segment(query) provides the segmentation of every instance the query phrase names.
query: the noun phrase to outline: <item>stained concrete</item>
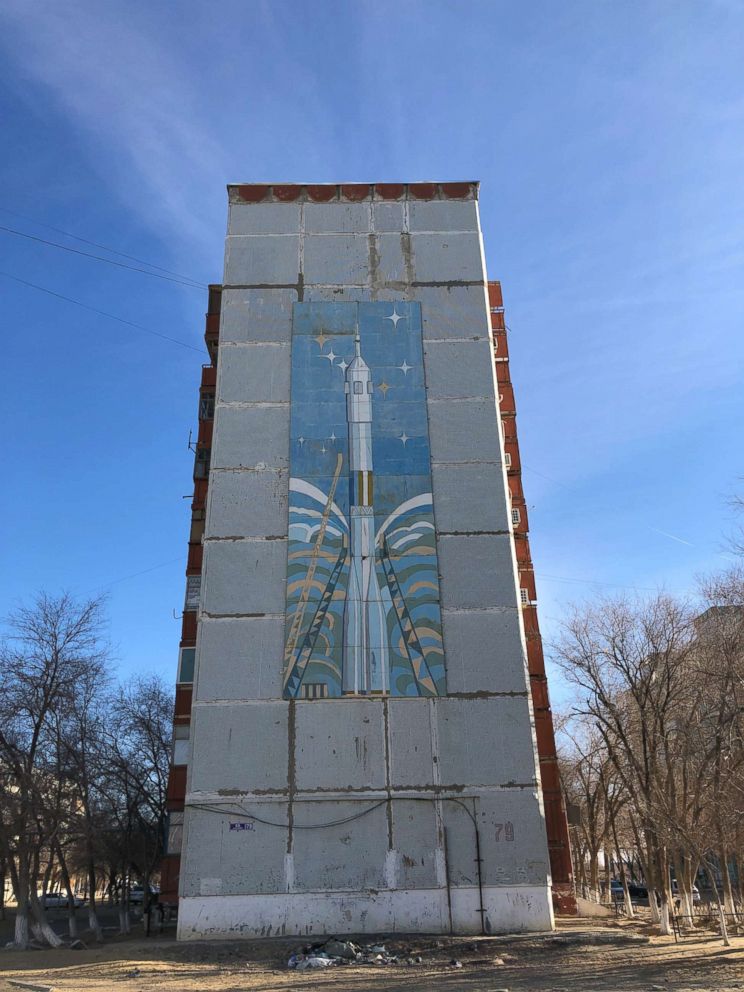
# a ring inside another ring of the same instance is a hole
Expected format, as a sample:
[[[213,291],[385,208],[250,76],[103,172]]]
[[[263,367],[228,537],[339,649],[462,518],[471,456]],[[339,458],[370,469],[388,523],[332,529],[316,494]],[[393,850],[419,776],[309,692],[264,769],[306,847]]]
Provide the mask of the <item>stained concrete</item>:
[[[212,468],[217,469],[261,469],[287,470],[289,465],[289,403],[266,405],[261,404],[244,407],[225,406],[218,403],[215,413],[215,424],[212,451]]]
[[[210,484],[209,515],[207,523],[210,539],[221,538],[269,537],[287,534],[289,476],[287,470],[262,469],[214,471]]]
[[[252,397],[252,402],[285,402],[289,388],[290,370],[290,347],[288,343],[271,343],[261,342],[237,346],[224,345],[222,352],[219,371],[220,377],[220,398],[223,403],[242,402],[247,394]]]
[[[195,701],[269,699],[280,699],[282,688],[281,670],[274,660],[283,653],[285,629],[283,616],[267,617],[246,617],[213,619],[203,616],[199,629]]]
[[[224,288],[222,294],[222,306],[220,332],[220,345],[228,345],[232,343],[264,342],[291,343],[292,308],[298,297],[297,289],[234,289]]]

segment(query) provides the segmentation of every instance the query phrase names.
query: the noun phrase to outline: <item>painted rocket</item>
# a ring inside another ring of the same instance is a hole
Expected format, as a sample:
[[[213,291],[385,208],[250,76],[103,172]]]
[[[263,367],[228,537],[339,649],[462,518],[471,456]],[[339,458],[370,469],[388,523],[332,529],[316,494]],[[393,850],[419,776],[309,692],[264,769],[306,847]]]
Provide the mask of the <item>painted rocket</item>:
[[[389,693],[389,657],[386,612],[377,572],[373,499],[372,428],[372,384],[370,370],[361,355],[359,333],[355,338],[355,356],[346,370],[345,385],[349,445],[350,525],[350,568],[344,622],[343,693],[349,694]]]

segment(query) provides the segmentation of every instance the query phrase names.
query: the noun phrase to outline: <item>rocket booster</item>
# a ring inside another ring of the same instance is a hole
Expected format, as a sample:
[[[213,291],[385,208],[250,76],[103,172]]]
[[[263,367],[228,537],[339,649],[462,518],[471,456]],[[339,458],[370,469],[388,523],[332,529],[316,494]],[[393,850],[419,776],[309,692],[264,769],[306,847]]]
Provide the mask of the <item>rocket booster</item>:
[[[377,572],[373,499],[374,490],[372,456],[372,384],[370,371],[361,355],[359,334],[355,338],[355,356],[346,370],[345,385],[349,448],[350,524],[350,571],[344,617],[343,693],[349,694],[389,693],[389,656],[386,612]]]

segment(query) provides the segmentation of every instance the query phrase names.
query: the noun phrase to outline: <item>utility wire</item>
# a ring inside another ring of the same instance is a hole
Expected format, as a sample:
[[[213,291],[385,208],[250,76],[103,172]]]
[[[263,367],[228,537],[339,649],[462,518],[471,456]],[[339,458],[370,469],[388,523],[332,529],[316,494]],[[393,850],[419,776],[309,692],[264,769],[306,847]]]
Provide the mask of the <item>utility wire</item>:
[[[203,350],[180,340],[161,333],[144,326],[91,306],[82,302],[39,285],[20,278],[0,270],[0,275],[18,283],[80,307],[89,311],[116,321],[198,353],[203,356]]]
[[[183,560],[183,554],[167,561],[121,577],[95,587],[95,591],[105,590],[114,585],[151,572]]]
[[[174,277],[122,262],[84,251],[0,225],[0,231],[5,233],[59,249],[76,255],[106,263],[110,265],[133,271],[190,288],[202,290],[209,288],[204,284],[200,284],[193,281],[186,281],[178,277]]]
[[[178,277],[202,288],[208,288],[207,286],[181,273],[167,269],[105,245],[84,238],[40,221],[4,207],[0,206],[2,212],[63,235],[77,241],[139,263],[169,275]]]
[[[633,591],[656,592],[658,590],[648,587],[642,587],[631,585],[627,585],[599,580],[587,579],[559,576],[539,572],[535,572],[535,577],[543,581],[569,583],[575,583],[604,586],[633,590]]]

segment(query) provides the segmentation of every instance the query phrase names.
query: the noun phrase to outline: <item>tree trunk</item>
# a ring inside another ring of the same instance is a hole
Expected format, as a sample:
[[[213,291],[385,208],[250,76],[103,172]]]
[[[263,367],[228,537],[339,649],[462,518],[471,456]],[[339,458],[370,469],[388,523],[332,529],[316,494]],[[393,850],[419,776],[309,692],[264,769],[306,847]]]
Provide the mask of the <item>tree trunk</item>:
[[[714,894],[719,915],[719,920],[722,939],[724,946],[731,946],[731,942],[728,933],[724,910],[721,901],[716,881],[715,876],[706,858],[703,858],[703,865],[711,887]]]
[[[730,914],[736,921],[737,916],[730,876],[729,871],[727,854],[726,850],[722,848],[719,856],[721,864],[721,871],[723,887],[725,913]]]
[[[39,901],[35,893],[31,891],[30,896],[30,905],[33,919],[32,928],[34,932],[41,939],[45,941],[52,947],[58,948],[63,944],[62,940],[56,933],[46,918],[44,910]]]
[[[28,897],[27,892],[19,895],[17,899],[17,907],[15,921],[14,943],[17,948],[24,949],[28,948],[29,936],[29,914]]]
[[[58,846],[57,855],[59,861],[62,878],[68,898],[68,930],[70,938],[74,940],[78,938],[78,930],[75,903],[75,899],[69,874],[64,856],[60,846]]]
[[[598,903],[600,902],[598,852],[593,849],[590,853],[590,898],[594,901]]]
[[[96,898],[96,882],[95,867],[93,861],[89,859],[87,868],[88,878],[89,894],[88,911],[89,929],[93,932],[96,942],[103,943],[103,935],[101,926],[97,915]]]

